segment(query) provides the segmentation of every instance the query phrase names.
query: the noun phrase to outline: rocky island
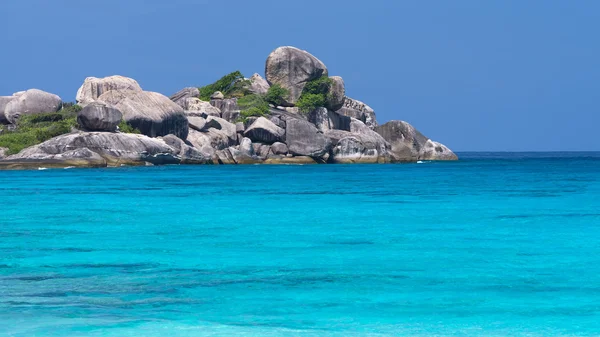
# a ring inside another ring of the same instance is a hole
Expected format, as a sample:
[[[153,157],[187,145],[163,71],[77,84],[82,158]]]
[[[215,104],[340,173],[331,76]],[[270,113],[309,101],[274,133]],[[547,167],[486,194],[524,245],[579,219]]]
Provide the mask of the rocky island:
[[[87,78],[77,92],[76,103],[64,103],[59,96],[35,89],[15,93],[11,96],[0,96],[0,169],[22,169],[44,167],[99,167],[131,165],[190,164],[246,164],[381,163],[415,162],[421,160],[458,160],[457,156],[445,146],[426,137],[405,121],[391,121],[379,126],[374,111],[366,104],[345,95],[345,83],[340,76],[329,76],[327,68],[319,59],[305,51],[289,46],[276,48],[267,58],[264,78],[257,73],[247,79],[239,72],[230,73],[213,84],[202,87],[187,87],[169,97],[159,93],[146,91],[133,79],[125,77]]]

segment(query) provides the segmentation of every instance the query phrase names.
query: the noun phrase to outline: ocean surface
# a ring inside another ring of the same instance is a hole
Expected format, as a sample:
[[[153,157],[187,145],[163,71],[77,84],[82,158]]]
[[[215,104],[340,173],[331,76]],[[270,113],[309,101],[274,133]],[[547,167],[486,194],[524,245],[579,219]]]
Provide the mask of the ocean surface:
[[[59,169],[0,172],[0,336],[30,337],[41,336],[407,336],[600,336],[600,153],[462,153],[460,162],[386,165],[230,166],[176,166],[94,169]]]

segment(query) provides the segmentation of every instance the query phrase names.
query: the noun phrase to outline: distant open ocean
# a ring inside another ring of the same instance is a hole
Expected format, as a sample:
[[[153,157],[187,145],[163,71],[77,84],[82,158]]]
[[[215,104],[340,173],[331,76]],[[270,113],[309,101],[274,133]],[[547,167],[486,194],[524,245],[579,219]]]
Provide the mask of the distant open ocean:
[[[600,336],[600,153],[459,153],[461,161],[395,165],[221,166],[175,166],[98,169],[57,169],[0,172],[0,336],[28,337],[97,336],[191,337],[203,336]]]

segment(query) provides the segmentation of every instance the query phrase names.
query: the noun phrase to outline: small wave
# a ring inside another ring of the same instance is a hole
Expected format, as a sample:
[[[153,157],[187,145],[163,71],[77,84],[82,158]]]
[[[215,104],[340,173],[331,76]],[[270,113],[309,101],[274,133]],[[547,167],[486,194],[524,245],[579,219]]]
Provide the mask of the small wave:
[[[38,170],[47,170],[48,168],[43,167],[39,167]]]
[[[68,167],[64,167],[64,169],[71,169],[76,167],[74,166],[66,166]]]

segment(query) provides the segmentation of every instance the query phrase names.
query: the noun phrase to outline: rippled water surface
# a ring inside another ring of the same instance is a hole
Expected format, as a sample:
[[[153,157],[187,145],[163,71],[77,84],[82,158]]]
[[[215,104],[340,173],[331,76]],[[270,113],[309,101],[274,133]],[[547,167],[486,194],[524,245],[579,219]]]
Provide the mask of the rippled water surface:
[[[185,166],[27,171],[0,171],[0,336],[355,336],[600,336],[600,154],[499,154],[463,154],[461,162],[396,165],[233,166]]]

